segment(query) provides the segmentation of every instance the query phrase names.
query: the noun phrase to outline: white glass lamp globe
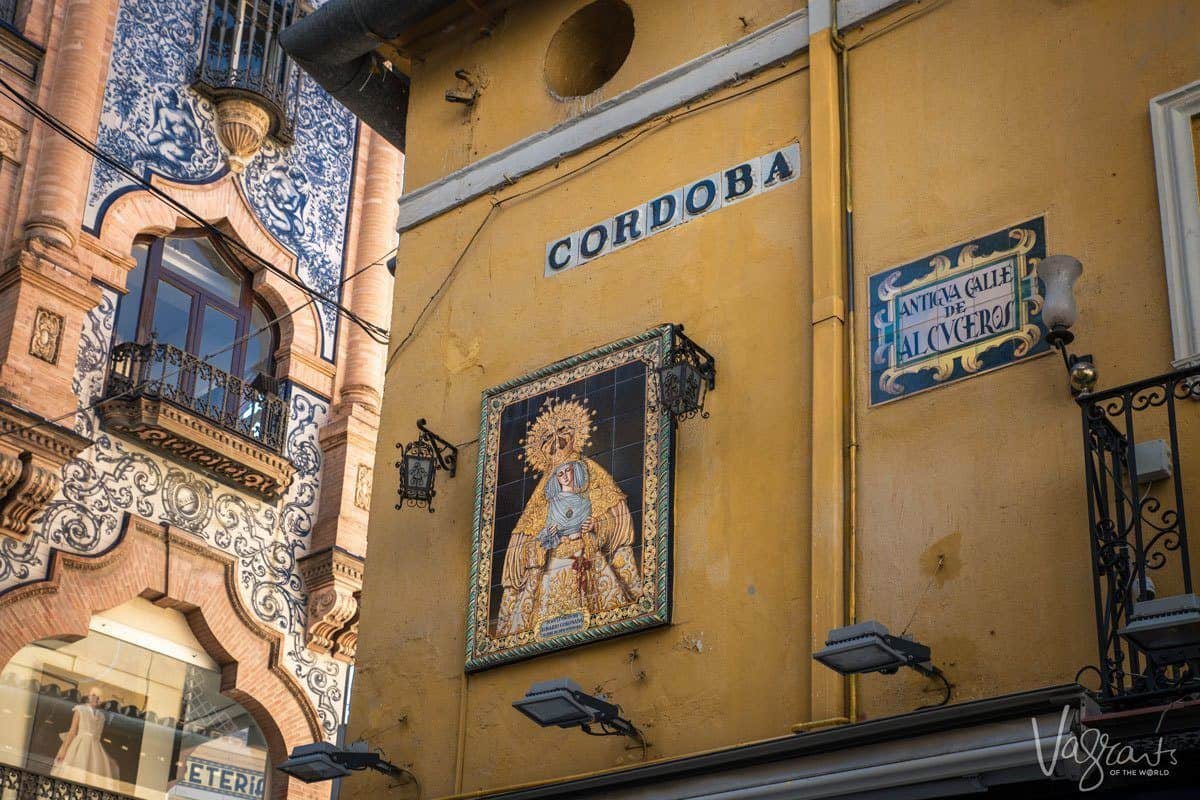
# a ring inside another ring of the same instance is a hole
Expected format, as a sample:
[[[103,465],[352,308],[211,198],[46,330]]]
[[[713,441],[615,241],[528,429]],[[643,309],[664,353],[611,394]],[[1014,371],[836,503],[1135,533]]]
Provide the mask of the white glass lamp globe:
[[[1077,259],[1068,255],[1053,255],[1045,258],[1037,265],[1037,273],[1045,287],[1044,303],[1042,313],[1043,323],[1050,329],[1070,329],[1077,319],[1078,313],[1073,292],[1074,285],[1082,273],[1082,263]]]

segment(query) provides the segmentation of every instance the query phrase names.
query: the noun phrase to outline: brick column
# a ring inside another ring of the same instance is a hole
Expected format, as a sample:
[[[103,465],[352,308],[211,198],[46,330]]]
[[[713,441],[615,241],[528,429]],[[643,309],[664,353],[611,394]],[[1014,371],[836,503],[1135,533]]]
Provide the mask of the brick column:
[[[72,382],[79,342],[86,314],[100,301],[100,292],[91,282],[91,270],[75,255],[92,164],[91,156],[55,132],[42,127],[26,168],[34,177],[24,185],[25,214],[21,247],[7,257],[0,273],[0,399],[41,417],[56,418],[77,408]],[[104,44],[117,7],[117,0],[65,0],[61,27],[51,52],[40,97],[49,113],[90,139],[95,137],[102,98],[100,79],[107,71],[109,48]]]
[[[103,93],[96,92],[96,78],[107,71],[109,54],[103,43],[117,4],[109,0],[67,0],[62,29],[44,103],[49,113],[89,139],[95,139]],[[34,179],[30,192],[29,212],[24,223],[24,239],[39,239],[69,251],[77,243],[92,163],[91,156],[56,133],[47,131],[38,157]]]
[[[372,130],[364,126],[363,131],[369,138],[366,178],[359,214],[359,228],[355,251],[357,262],[350,274],[386,254],[395,247],[397,211],[403,155]],[[366,405],[378,414],[382,395],[383,369],[387,346],[376,342],[357,325],[349,324],[340,394],[340,402]],[[346,285],[349,305],[353,311],[370,322],[387,327],[390,321],[392,301],[392,278],[383,266],[369,268]]]
[[[300,564],[308,594],[309,648],[345,659],[353,659],[357,637],[357,613],[362,559],[366,551],[366,533],[387,346],[376,342],[355,324],[345,324],[346,346],[341,350],[340,381],[335,407],[319,438],[324,457],[319,508],[310,553]],[[396,242],[395,221],[403,155],[374,132],[364,126],[359,167],[364,177],[354,204],[358,226],[346,270],[348,276],[390,252]],[[344,293],[348,306],[367,321],[386,327],[391,319],[392,281],[384,265],[371,266],[348,283]]]

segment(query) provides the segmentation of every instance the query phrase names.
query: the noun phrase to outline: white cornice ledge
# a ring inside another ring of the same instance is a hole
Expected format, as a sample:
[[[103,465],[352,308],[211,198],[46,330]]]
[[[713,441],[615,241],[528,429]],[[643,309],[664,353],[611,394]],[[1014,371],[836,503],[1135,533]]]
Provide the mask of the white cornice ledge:
[[[805,9],[788,15],[728,45],[718,48],[634,87],[565,122],[524,139],[403,196],[399,202],[398,232],[403,232],[509,182],[689,102],[727,84],[808,48],[808,21]]]

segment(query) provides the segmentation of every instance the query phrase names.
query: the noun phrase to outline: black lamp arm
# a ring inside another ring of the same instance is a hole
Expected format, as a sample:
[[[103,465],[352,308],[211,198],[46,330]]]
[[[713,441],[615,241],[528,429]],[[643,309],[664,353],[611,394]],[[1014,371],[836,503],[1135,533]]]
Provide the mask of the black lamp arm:
[[[681,323],[673,326],[676,341],[672,344],[677,354],[681,351],[690,353],[694,359],[696,369],[703,375],[707,382],[709,391],[715,389],[715,358],[693,340],[684,334],[684,327]]]
[[[417,419],[417,426],[421,433],[421,437],[429,444],[435,455],[438,467],[448,472],[450,477],[455,477],[458,450],[455,446],[433,432],[426,427],[426,419]]]

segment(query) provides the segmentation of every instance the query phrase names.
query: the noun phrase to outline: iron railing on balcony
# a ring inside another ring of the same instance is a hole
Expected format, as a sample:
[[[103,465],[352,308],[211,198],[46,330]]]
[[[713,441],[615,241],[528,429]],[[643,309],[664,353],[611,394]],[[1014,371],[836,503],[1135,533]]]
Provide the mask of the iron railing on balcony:
[[[265,100],[273,118],[273,135],[285,142],[292,140],[298,91],[299,73],[279,43],[277,34],[295,20],[299,7],[297,0],[208,0],[200,62],[195,80],[195,87],[214,97],[236,93],[250,93]]]
[[[129,796],[80,784],[54,777],[36,774],[5,765],[0,765],[0,800],[133,800]]]
[[[148,343],[129,342],[116,345],[112,350],[105,397],[144,397],[164,400],[186,409],[229,431],[239,434],[276,453],[282,453],[285,445],[288,411],[285,398],[233,376],[172,345],[152,341]]]
[[[1135,602],[1193,592],[1186,514],[1187,491],[1181,464],[1193,465],[1200,448],[1187,448],[1200,431],[1200,366],[1103,391],[1078,396],[1082,416],[1097,631],[1100,658],[1101,698],[1109,703],[1130,704],[1200,688],[1200,660],[1161,663],[1118,632],[1130,622]],[[1142,450],[1143,462],[1151,452],[1165,453],[1155,440],[1165,443],[1169,456],[1160,463],[1139,465],[1137,443],[1151,445]]]

